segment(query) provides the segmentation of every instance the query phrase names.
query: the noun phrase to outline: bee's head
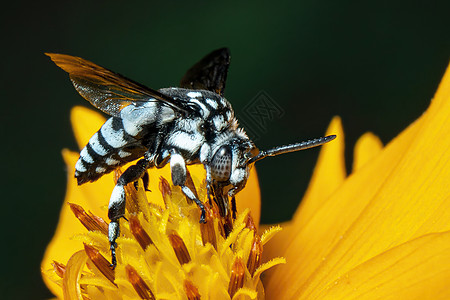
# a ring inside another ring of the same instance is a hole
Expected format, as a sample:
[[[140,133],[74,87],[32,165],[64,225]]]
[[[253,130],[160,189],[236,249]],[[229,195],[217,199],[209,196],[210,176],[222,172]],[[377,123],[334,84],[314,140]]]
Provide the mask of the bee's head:
[[[251,141],[247,138],[234,138],[236,139],[229,140],[216,148],[216,149],[212,156],[210,164],[211,172],[211,176],[214,181],[223,184],[224,186],[230,184],[234,187],[230,191],[232,196],[244,187],[249,175],[250,159],[258,155],[259,151]]]
[[[210,162],[211,176],[213,181],[223,187],[229,186],[228,195],[233,196],[244,187],[249,175],[249,170],[253,163],[267,157],[307,149],[318,146],[333,140],[337,136],[333,135],[284,146],[280,146],[264,151],[260,151],[246,135],[242,133],[238,136],[224,141],[216,146]]]

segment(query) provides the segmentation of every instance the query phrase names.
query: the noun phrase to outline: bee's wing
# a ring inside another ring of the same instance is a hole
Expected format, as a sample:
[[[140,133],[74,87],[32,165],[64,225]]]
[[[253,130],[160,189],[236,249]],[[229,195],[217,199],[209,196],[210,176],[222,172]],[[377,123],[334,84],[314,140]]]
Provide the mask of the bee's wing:
[[[189,69],[181,80],[180,86],[184,88],[195,89],[201,89],[213,91],[223,96],[228,69],[230,62],[230,52],[228,48],[222,48],[212,52],[206,56]]]
[[[171,107],[176,111],[184,114],[188,112],[182,103],[178,102],[172,98],[162,94],[157,91],[144,86],[125,77],[119,74],[99,66],[91,62],[78,57],[61,54],[46,53],[52,60],[57,65],[69,74],[76,90],[87,100],[96,107],[106,113],[113,116],[119,116],[120,111],[126,106],[133,102],[146,102],[154,99],[163,103]]]

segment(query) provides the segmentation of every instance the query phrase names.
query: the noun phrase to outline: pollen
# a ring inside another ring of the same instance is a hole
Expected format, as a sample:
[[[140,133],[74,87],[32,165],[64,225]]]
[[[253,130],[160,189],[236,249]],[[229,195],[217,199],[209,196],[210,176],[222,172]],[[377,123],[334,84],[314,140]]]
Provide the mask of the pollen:
[[[141,181],[137,185],[131,184],[126,187],[127,204],[125,218],[121,219],[121,234],[117,241],[117,267],[112,270],[110,250],[107,233],[108,224],[101,218],[73,203],[68,204],[74,215],[88,231],[72,238],[80,242],[82,250],[75,252],[67,262],[53,262],[50,268],[45,273],[47,277],[58,284],[62,290],[62,294],[70,298],[87,299],[257,299],[265,298],[260,276],[266,269],[285,262],[283,258],[277,258],[262,264],[263,245],[281,228],[275,226],[259,237],[251,212],[247,209],[237,214],[236,219],[220,217],[219,209],[213,199],[208,199],[205,182],[188,175],[190,187],[205,205],[206,212],[205,223],[199,223],[200,212],[198,206],[187,199],[178,187],[173,186],[164,177],[160,178],[159,187],[160,191],[146,192]],[[165,203],[158,205],[152,202],[152,194],[161,192]]]

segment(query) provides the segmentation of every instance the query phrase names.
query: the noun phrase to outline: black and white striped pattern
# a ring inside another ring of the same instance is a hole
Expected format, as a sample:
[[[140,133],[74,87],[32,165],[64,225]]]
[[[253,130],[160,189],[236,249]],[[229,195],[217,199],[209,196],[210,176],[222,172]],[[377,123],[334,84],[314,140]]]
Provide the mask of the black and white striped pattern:
[[[226,132],[233,131],[238,127],[231,106],[226,99],[213,92],[201,90],[191,90],[179,88],[160,89],[161,93],[173,98],[190,109],[193,114],[182,118],[177,118],[174,110],[157,101],[150,99],[145,102],[136,102],[123,108],[120,113],[120,117],[112,117],[107,120],[98,132],[93,135],[81,153],[75,168],[75,176],[80,184],[94,181],[126,163],[140,158],[147,152],[156,155],[164,150],[178,149],[188,164],[198,161],[199,151],[202,145],[209,140],[215,140]],[[165,135],[160,134],[165,131]]]
[[[98,132],[94,134],[80,153],[80,157],[75,167],[75,176],[80,184],[94,181],[102,176],[127,163],[141,157],[148,151],[152,151],[155,156],[162,149],[176,148],[185,155],[186,163],[197,161],[200,147],[209,139],[215,139],[218,134],[229,129],[235,130],[235,125],[234,115],[230,104],[222,97],[210,91],[202,91],[177,88],[160,89],[160,92],[169,96],[184,104],[192,110],[192,115],[185,118],[177,118],[174,110],[150,98],[147,102],[136,102],[122,109],[119,117],[112,117],[107,120]],[[166,131],[165,137],[157,133]]]
[[[229,102],[223,97],[213,92],[204,90],[193,90],[177,88],[161,89],[160,91],[164,94],[185,103],[194,110],[192,114],[185,118],[179,118],[175,120],[163,143],[163,148],[169,150],[174,148],[181,152],[187,164],[198,162],[201,147],[226,131],[234,130],[235,121],[233,111]]]
[[[105,174],[110,172],[122,165],[143,156],[147,148],[143,145],[135,138],[127,133],[124,129],[122,118],[110,117],[103,125],[100,130],[93,135],[87,144],[80,153],[80,157],[75,166],[75,176],[80,184],[87,182],[96,180]]]

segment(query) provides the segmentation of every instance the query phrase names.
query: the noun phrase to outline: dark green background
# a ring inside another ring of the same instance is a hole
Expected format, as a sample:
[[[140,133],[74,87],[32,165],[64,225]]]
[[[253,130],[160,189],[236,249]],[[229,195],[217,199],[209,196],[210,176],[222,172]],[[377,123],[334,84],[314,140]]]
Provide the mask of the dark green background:
[[[64,198],[66,179],[65,168],[60,154],[62,148],[76,149],[69,121],[69,111],[75,105],[89,105],[74,90],[66,75],[45,57],[42,52],[58,52],[80,56],[121,73],[153,88],[174,86],[189,66],[211,50],[224,46],[231,47],[232,61],[226,93],[238,115],[248,101],[263,89],[285,112],[285,116],[269,123],[266,132],[257,139],[258,146],[263,148],[322,135],[333,115],[342,116],[346,135],[347,159],[351,160],[353,143],[365,131],[374,131],[386,143],[420,115],[428,105],[449,61],[450,47],[450,1],[396,1],[392,2],[328,1],[307,1],[179,2],[145,1],[56,1],[10,2],[2,4],[1,71],[1,179],[2,219],[0,299],[41,299],[51,296],[40,279],[39,264],[44,250],[55,228],[60,207]],[[306,187],[319,150],[310,150],[264,161],[258,164],[263,197],[262,221],[274,222],[288,219],[295,209]]]

